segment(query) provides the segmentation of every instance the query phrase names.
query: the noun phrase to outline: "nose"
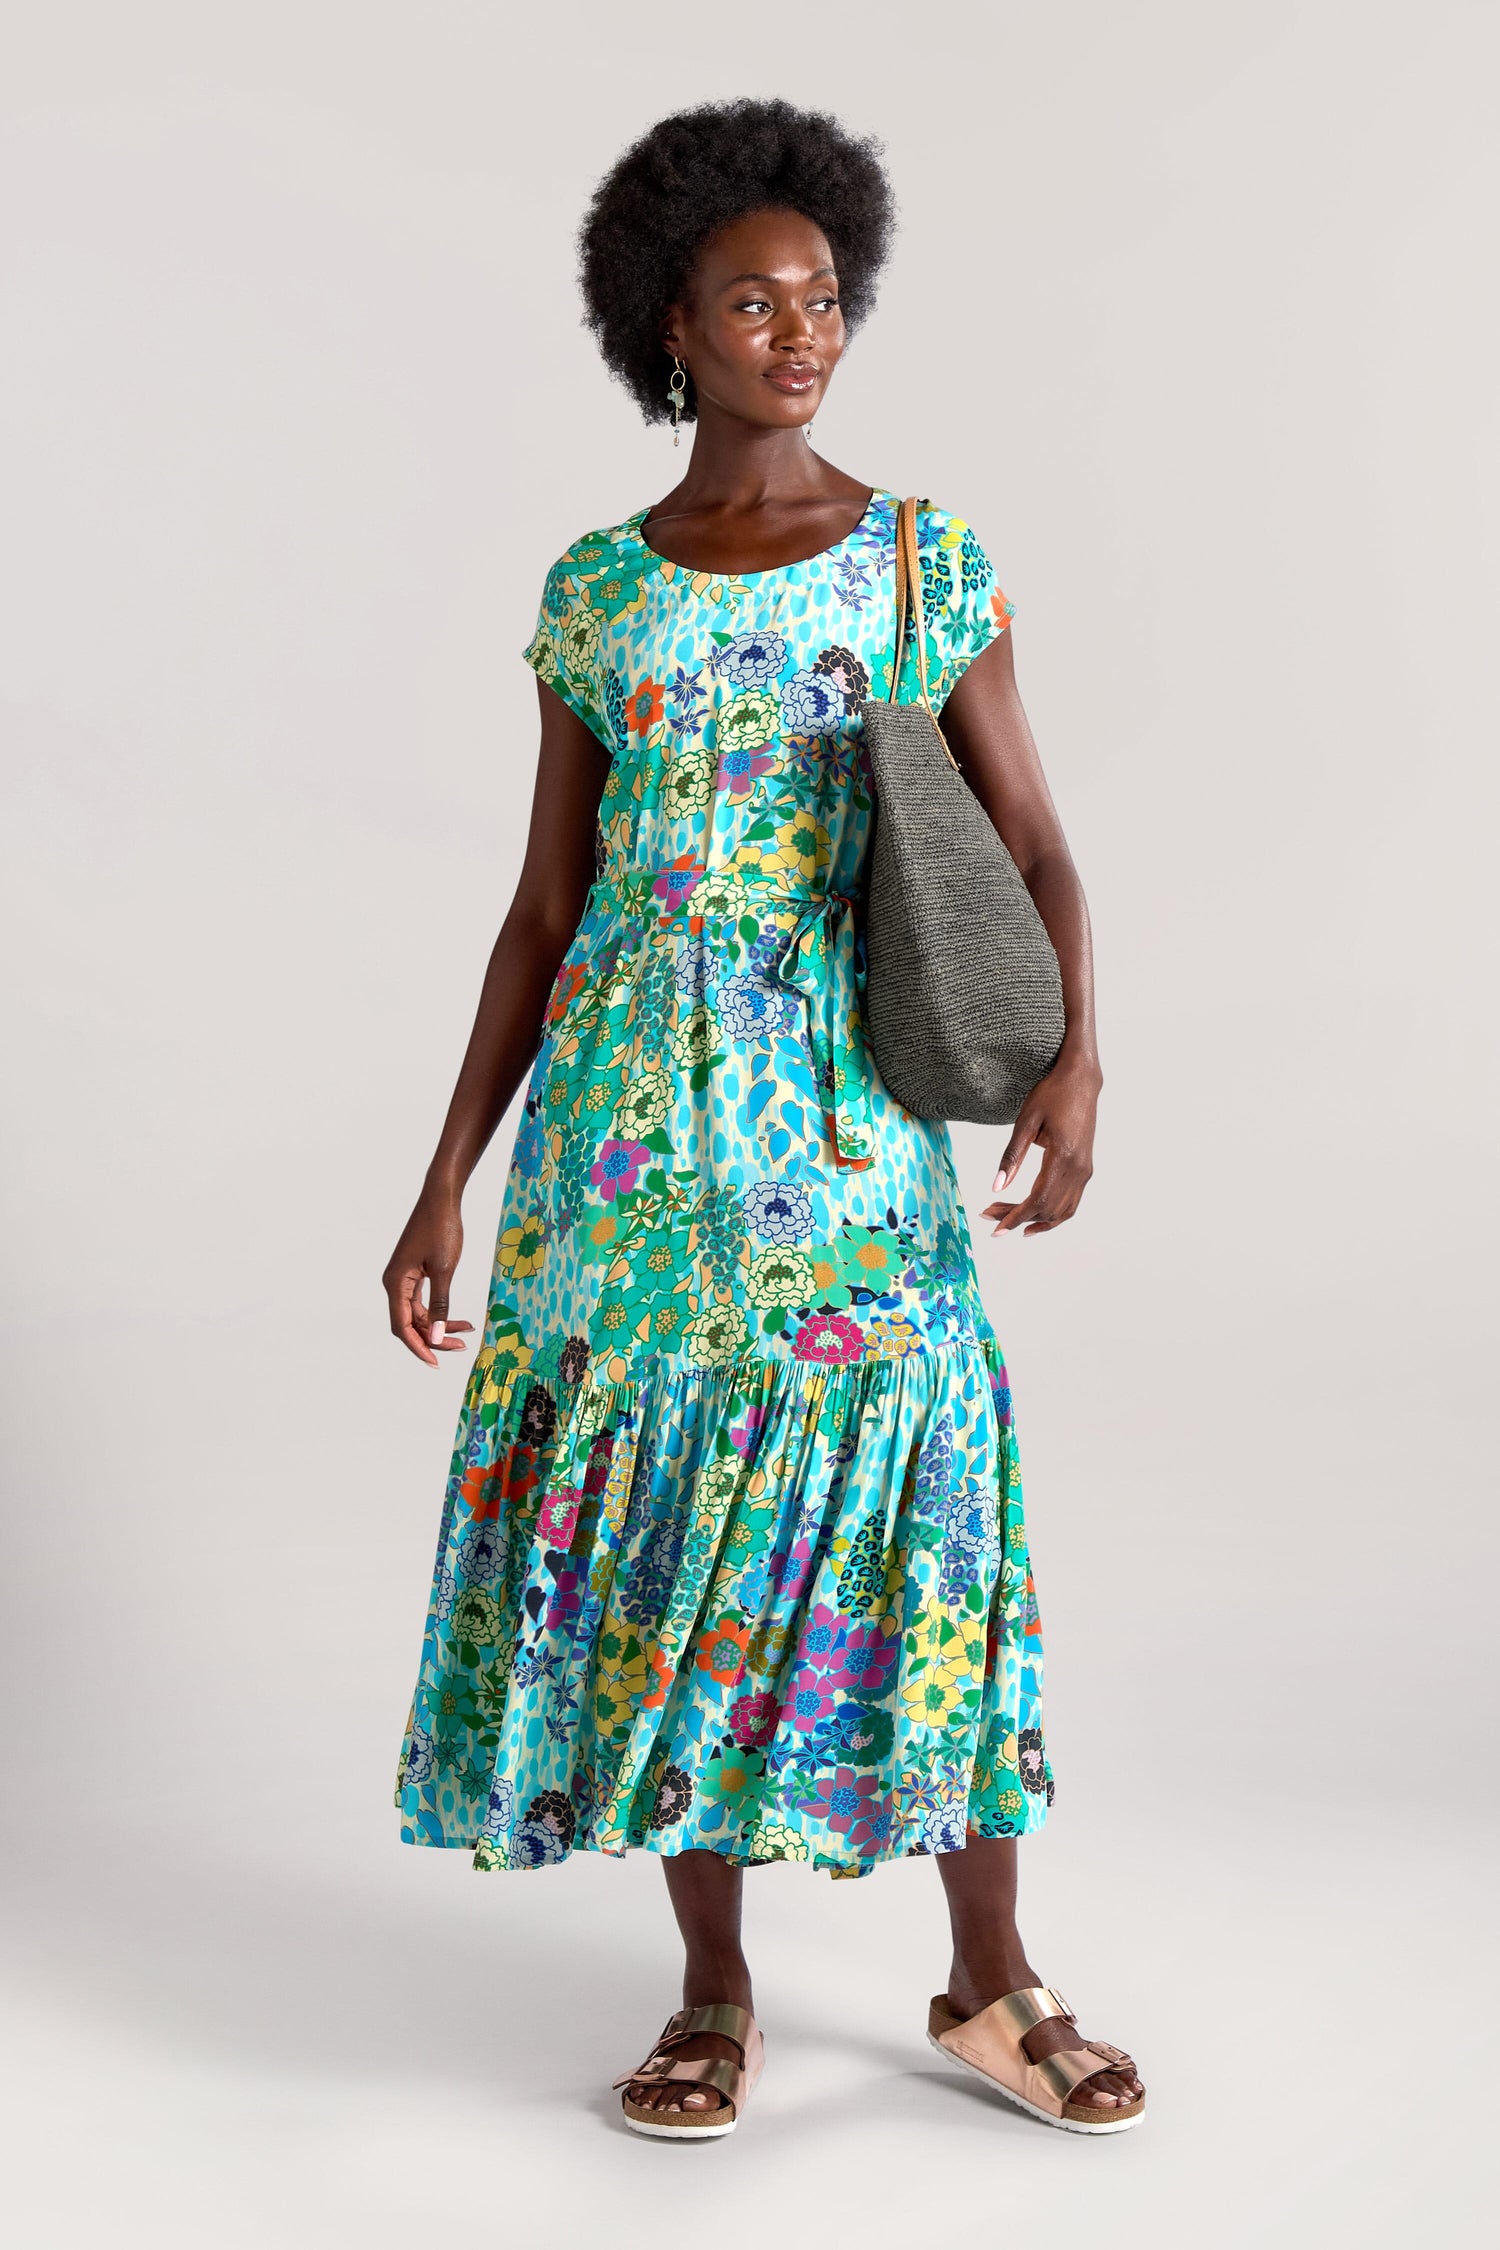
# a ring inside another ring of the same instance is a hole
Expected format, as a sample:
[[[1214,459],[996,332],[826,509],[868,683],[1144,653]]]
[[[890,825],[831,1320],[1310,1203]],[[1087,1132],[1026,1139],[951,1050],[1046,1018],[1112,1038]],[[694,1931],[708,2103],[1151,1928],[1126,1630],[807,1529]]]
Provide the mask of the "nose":
[[[801,307],[789,309],[784,325],[775,338],[774,348],[790,353],[804,353],[811,348],[812,340],[810,324]]]

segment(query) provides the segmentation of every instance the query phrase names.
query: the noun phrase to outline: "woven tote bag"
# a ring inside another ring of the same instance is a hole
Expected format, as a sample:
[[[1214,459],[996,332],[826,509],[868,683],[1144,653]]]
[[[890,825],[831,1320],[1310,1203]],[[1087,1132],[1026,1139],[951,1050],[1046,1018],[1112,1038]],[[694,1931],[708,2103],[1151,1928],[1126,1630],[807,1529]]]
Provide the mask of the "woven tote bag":
[[[878,801],[866,896],[866,1015],[870,1048],[882,1080],[896,1100],[919,1118],[1012,1123],[1027,1095],[1055,1061],[1066,1029],[1059,964],[1048,933],[1009,851],[960,772],[939,726],[929,695],[914,498],[904,499],[898,510],[896,548],[896,639],[889,700],[866,699],[862,715]],[[922,703],[905,706],[895,701],[907,629],[914,634]]]

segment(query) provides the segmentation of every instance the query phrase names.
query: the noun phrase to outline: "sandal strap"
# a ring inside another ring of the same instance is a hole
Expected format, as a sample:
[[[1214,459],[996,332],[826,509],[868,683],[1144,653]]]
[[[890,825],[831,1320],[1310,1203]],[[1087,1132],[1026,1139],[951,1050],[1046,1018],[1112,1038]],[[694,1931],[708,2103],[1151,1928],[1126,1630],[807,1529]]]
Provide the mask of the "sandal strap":
[[[611,2084],[617,2089],[633,2083],[652,2084],[683,2082],[713,2088],[731,2104],[737,2114],[743,2105],[747,2088],[759,2071],[763,2050],[761,2035],[751,2012],[735,2004],[717,2003],[675,2010],[643,2064],[618,2076]],[[710,2034],[726,2039],[738,2049],[738,2062],[722,2056],[680,2058],[674,2051],[687,2039]]]
[[[664,2046],[688,2037],[711,2034],[729,2039],[739,2047],[742,2060],[748,2056],[756,2028],[752,2014],[743,2007],[729,2003],[715,2003],[677,2010],[669,2020],[658,2046]]]
[[[1029,2065],[1029,2073],[1034,2086],[1044,2087],[1060,2109],[1067,2104],[1075,2089],[1089,2079],[1116,2065],[1090,2047],[1061,2050],[1037,2063]]]
[[[1061,2116],[1077,2086],[1111,2068],[1135,2073],[1131,2058],[1105,2041],[1081,2043],[1031,2063],[1020,2041],[1038,2024],[1055,2019],[1074,2022],[1073,2012],[1052,1988],[1032,1988],[1005,1996],[963,2022],[953,2023],[937,2035],[942,2044],[1005,2087],[1053,2115]]]
[[[636,2070],[626,2072],[612,2082],[616,2089],[635,2083],[655,2085],[673,2083],[683,2083],[715,2090],[737,2110],[743,2101],[746,2074],[742,2067],[723,2057],[704,2057],[670,2061],[653,2061]]]
[[[1003,2029],[1017,2047],[1024,2036],[1043,2022],[1060,2018],[1071,2023],[1076,2020],[1066,2001],[1053,1988],[1023,1988],[996,2001],[971,2020],[976,2024],[990,2024]]]

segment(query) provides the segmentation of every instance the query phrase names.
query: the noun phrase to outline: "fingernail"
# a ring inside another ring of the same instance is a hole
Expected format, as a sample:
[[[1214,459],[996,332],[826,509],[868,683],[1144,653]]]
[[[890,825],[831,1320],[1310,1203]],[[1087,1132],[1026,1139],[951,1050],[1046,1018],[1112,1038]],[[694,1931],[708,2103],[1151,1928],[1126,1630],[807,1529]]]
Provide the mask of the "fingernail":
[[[437,1321],[432,1324],[430,1335],[431,1344],[435,1347],[443,1342],[446,1332],[446,1324],[442,1321]]]

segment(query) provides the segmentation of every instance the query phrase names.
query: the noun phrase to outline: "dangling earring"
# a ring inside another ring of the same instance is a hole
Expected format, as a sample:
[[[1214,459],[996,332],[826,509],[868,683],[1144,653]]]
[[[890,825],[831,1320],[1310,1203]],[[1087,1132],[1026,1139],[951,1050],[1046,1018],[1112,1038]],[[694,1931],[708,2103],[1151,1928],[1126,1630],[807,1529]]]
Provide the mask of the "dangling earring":
[[[669,380],[667,395],[672,408],[673,418],[673,437],[674,447],[680,444],[680,426],[685,400],[687,377],[684,365],[674,353],[674,371]]]

